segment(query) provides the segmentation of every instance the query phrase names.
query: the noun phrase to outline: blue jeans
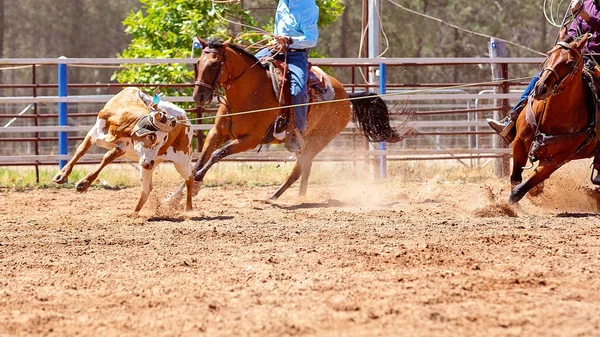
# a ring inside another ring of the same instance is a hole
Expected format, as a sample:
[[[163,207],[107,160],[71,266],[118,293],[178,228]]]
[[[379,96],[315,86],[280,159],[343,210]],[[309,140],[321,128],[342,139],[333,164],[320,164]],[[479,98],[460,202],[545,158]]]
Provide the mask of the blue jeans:
[[[287,52],[287,62],[289,70],[291,101],[293,105],[300,104],[306,104],[309,100],[309,96],[307,91],[308,71],[308,52]],[[308,109],[307,105],[294,107],[294,117],[296,125],[299,131],[303,132],[306,128],[306,122]],[[259,59],[266,56],[273,56],[269,50],[265,48],[256,53],[255,56]],[[280,54],[282,58],[284,56]]]
[[[535,86],[536,83],[538,82],[539,78],[541,72],[539,72],[534,75],[532,79],[528,85],[525,89],[518,102],[515,106],[514,104],[511,114],[511,118],[515,120],[517,119],[518,115],[516,110],[521,107],[522,104],[526,101],[533,90]]]

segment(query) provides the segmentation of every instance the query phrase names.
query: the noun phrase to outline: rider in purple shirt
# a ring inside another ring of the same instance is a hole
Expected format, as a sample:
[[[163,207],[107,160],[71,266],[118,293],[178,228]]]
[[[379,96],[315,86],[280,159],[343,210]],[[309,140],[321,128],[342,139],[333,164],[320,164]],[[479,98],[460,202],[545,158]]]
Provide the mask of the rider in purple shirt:
[[[598,64],[597,60],[600,60],[597,56],[600,54],[600,13],[598,0],[571,0],[570,6],[571,10],[575,17],[569,26],[567,34],[573,37],[578,37],[588,33],[590,34],[582,51],[584,60],[586,67],[593,67]],[[516,134],[514,128],[516,121],[536,83],[539,79],[539,72],[533,78],[529,85],[526,88],[518,103],[514,106],[511,114],[500,121],[491,119],[487,119],[489,125],[495,131],[508,143],[512,142]],[[600,185],[600,155],[597,155],[594,160],[594,168],[598,174],[591,181],[596,185]]]
[[[568,30],[568,34],[574,37],[580,36],[586,33],[591,33],[592,35],[588,39],[586,44],[583,49],[583,55],[597,54],[600,53],[600,34],[595,33],[600,31],[600,11],[597,6],[596,1],[590,0],[584,2],[580,1],[572,1],[572,6],[574,2],[576,7],[574,14],[579,10],[579,14],[571,24]]]
[[[583,49],[584,59],[587,66],[593,66],[597,63],[594,56],[600,54],[600,11],[596,2],[598,0],[571,0],[570,7],[576,17],[569,26],[568,35],[574,37],[578,37],[587,33],[591,34],[586,43]],[[519,101],[514,107],[510,115],[500,121],[496,121],[492,119],[487,120],[491,128],[499,134],[507,143],[511,143],[514,139],[515,133],[513,130],[517,119],[528,98],[539,78],[539,73],[533,77],[530,83],[526,88]]]

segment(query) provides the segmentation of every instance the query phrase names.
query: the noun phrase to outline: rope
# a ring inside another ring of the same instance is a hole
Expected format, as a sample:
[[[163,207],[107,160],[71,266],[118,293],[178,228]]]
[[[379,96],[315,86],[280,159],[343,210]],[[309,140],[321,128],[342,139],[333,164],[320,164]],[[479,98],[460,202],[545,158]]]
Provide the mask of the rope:
[[[68,64],[68,67],[83,68],[110,68],[112,69],[127,68],[131,66],[115,65],[97,65],[87,64],[89,65],[83,64]],[[153,64],[146,64],[147,66],[150,65],[155,65]],[[142,66],[144,65],[139,65]]]
[[[237,0],[233,0],[229,1],[229,0],[224,1],[216,0],[211,0],[212,7],[213,11],[218,17],[227,22],[233,24],[248,28],[249,28],[258,32],[262,32],[266,34],[272,35],[274,35],[259,27],[256,27],[248,25],[243,23],[230,20],[220,15],[220,13],[216,10],[215,5],[215,3],[221,4],[238,2]]]
[[[543,5],[543,10],[544,16],[547,22],[551,24],[553,26],[558,28],[563,26],[565,23],[567,19],[569,10],[566,12],[561,23],[560,24],[555,20],[554,13],[552,9],[554,6],[554,0],[550,0],[549,5],[547,5],[548,1],[549,0],[544,0]],[[556,8],[556,16],[558,19],[559,15],[559,11],[561,6],[564,0],[560,0],[559,4]],[[548,12],[550,13],[550,17],[548,16]]]
[[[493,38],[499,41],[502,41],[506,43],[517,47],[522,48],[540,55],[544,55],[546,54],[541,52],[520,44],[516,43],[500,38],[466,29],[450,23],[446,22],[442,20],[429,15],[412,10],[401,5],[397,3],[392,0],[387,0],[387,1],[403,10],[413,14],[421,16],[438,22],[442,24],[447,25],[453,28],[469,33],[479,36],[489,38]]]
[[[427,92],[437,90],[464,88],[489,84],[497,84],[509,81],[517,81],[531,79],[532,75],[528,77],[525,77],[492,81],[466,84],[460,85],[436,88],[413,90],[411,90],[399,93],[393,93],[379,94],[362,97],[347,98],[316,102],[312,102],[300,104],[278,106],[276,107],[251,110],[233,113],[228,113],[223,115],[195,118],[189,120],[191,121],[206,120],[216,118],[227,117],[250,114],[287,108],[291,108],[303,106],[309,106],[313,105],[326,104],[363,99],[367,99],[375,97],[381,97],[412,94]]]
[[[32,65],[25,65],[23,66],[14,66],[4,67],[0,68],[0,71],[6,70],[10,70],[21,69],[30,68],[34,66]]]

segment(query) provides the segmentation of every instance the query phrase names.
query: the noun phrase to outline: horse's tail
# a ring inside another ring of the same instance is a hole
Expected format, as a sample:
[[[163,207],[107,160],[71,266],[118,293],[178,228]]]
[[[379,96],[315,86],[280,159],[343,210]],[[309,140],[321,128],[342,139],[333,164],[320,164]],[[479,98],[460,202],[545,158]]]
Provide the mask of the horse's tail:
[[[404,139],[408,134],[408,132],[401,134],[390,125],[389,111],[387,105],[384,100],[380,98],[377,94],[369,92],[349,93],[353,108],[352,120],[369,140],[373,142],[379,142],[384,141],[394,143]],[[403,124],[407,123],[404,120]]]

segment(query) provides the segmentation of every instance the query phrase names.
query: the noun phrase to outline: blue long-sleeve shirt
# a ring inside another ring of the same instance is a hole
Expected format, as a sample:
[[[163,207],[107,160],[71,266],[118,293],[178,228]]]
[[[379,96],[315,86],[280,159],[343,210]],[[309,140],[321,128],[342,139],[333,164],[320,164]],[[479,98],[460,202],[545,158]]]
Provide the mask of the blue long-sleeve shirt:
[[[275,25],[274,34],[292,37],[293,42],[289,47],[297,49],[311,48],[316,47],[319,33],[317,24],[319,13],[319,9],[314,0],[280,0],[278,4],[277,11],[275,17]]]

